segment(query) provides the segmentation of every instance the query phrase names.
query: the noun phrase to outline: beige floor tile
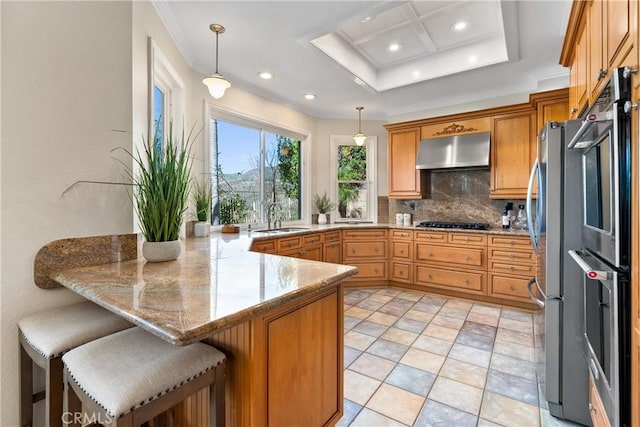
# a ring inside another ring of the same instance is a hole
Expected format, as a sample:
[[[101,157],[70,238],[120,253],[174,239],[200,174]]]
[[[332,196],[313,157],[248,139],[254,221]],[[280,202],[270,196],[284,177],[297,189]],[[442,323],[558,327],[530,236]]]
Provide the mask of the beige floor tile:
[[[441,314],[439,314],[432,319],[431,324],[434,325],[442,326],[447,328],[459,330],[463,325],[465,320],[463,319],[449,317]]]
[[[467,318],[468,312],[467,310],[462,310],[444,306],[437,314],[442,315],[455,318],[461,319],[463,320]]]
[[[344,397],[362,406],[366,404],[366,403],[381,384],[381,382],[369,377],[347,369],[344,373]]]
[[[469,311],[472,307],[473,303],[465,301],[451,299],[446,302],[444,306],[447,307],[465,311]]]
[[[471,311],[465,320],[469,321],[487,325],[497,327],[500,319],[499,315],[494,315],[478,313]]]
[[[345,345],[362,351],[366,350],[377,338],[371,336],[354,331],[350,331],[345,334],[344,341]]]
[[[345,315],[358,318],[361,319],[365,319],[375,312],[371,311],[373,310],[369,310],[354,306],[349,309],[345,311]]]
[[[423,332],[423,334],[442,339],[448,341],[453,342],[457,336],[459,331],[455,329],[448,328],[436,325],[430,324]]]
[[[521,332],[503,328],[499,328],[497,332],[496,339],[502,341],[509,342],[532,347],[534,346],[533,338],[533,334]]]
[[[480,388],[484,388],[486,381],[487,373],[487,369],[479,366],[464,362],[449,358],[445,362],[439,374],[441,376],[469,385]]]
[[[376,294],[381,295],[391,296],[394,297],[398,295],[403,292],[402,290],[390,288],[384,288],[386,289],[381,289],[376,292]]]
[[[501,312],[501,308],[499,307],[491,306],[480,304],[474,304],[470,311],[470,313],[474,313],[490,315],[499,317]]]
[[[408,425],[413,424],[424,402],[425,398],[421,396],[387,384],[383,383],[370,399],[366,407],[384,415]]]
[[[415,348],[433,353],[443,356],[447,356],[453,344],[452,342],[440,339],[426,335],[420,335],[413,344],[412,347]]]
[[[400,317],[384,313],[378,312],[374,312],[372,315],[367,318],[367,320],[373,322],[390,326],[396,322],[399,318]]]
[[[493,350],[494,353],[502,354],[526,361],[531,362],[535,362],[535,351],[533,347],[526,345],[522,345],[504,341],[496,339]]]
[[[438,377],[429,394],[428,398],[461,410],[474,414],[479,412],[482,400],[483,390],[478,388],[442,377]]]
[[[412,320],[421,321],[427,323],[431,321],[434,317],[434,314],[411,309],[406,313],[402,316]]]
[[[386,359],[367,353],[363,353],[349,366],[349,370],[357,372],[379,380],[383,381],[393,369],[395,367],[396,363],[390,360]]]
[[[379,294],[374,294],[367,299],[371,299],[370,300],[382,303],[386,303],[392,300],[394,297],[389,295]]]
[[[420,293],[405,291],[397,295],[398,298],[400,298],[412,301],[419,301],[425,295],[421,293]]]
[[[504,328],[516,331],[530,334],[533,333],[532,322],[526,322],[500,317],[499,327]]]
[[[390,327],[381,337],[381,338],[397,343],[409,346],[415,341],[419,334],[414,333],[397,328]]]
[[[415,368],[437,374],[445,361],[445,357],[432,353],[414,348],[409,348],[400,361],[400,363],[411,366]]]
[[[485,419],[496,423],[508,426],[516,423],[523,426],[536,427],[540,425],[539,408],[535,406],[506,397],[486,391],[484,395],[480,416]]]
[[[352,427],[403,427],[407,425],[402,423],[401,423],[369,409],[363,408],[358,415],[350,425]]]

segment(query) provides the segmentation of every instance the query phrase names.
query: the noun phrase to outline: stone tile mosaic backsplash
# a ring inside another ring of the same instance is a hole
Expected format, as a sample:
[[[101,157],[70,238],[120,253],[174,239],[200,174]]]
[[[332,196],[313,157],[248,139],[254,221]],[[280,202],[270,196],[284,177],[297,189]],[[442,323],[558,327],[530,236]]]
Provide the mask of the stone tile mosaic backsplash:
[[[490,170],[456,170],[431,172],[431,189],[430,198],[414,200],[389,200],[388,221],[395,221],[395,213],[412,213],[414,223],[427,220],[432,221],[479,222],[485,222],[495,226],[501,226],[501,216],[507,202],[513,202],[514,214],[517,214],[518,204],[524,204],[525,200],[489,200]],[[415,210],[410,209],[415,204]],[[378,204],[381,209],[383,204]]]

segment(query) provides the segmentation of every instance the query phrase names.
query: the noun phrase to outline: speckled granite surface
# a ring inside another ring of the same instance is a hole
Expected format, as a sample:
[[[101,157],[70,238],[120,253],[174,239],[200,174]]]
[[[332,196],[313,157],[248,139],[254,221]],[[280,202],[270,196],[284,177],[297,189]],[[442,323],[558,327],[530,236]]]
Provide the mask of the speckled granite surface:
[[[186,345],[203,339],[211,334],[255,317],[271,309],[328,286],[334,286],[357,272],[355,267],[309,261],[293,258],[249,252],[251,238],[235,235],[231,237],[215,235],[208,239],[187,239],[182,253],[177,260],[163,263],[148,263],[143,259],[66,269],[51,273],[51,279],[170,342],[177,345]]]

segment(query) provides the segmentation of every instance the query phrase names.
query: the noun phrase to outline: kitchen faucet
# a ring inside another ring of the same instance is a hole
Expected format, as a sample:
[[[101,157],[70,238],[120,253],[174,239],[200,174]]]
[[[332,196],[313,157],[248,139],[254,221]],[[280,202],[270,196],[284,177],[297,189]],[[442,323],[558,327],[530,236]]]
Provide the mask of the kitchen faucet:
[[[275,215],[278,205],[275,201],[268,204],[267,211],[268,229],[272,229],[272,220],[273,222],[274,228],[279,228],[279,224],[277,223],[281,222],[275,218]]]

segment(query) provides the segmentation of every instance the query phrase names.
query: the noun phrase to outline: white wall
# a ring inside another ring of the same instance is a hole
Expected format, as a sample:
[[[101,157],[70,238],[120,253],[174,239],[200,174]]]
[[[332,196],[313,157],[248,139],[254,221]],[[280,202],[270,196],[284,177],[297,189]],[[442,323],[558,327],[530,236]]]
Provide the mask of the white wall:
[[[2,109],[1,208],[2,212],[1,307],[2,348],[0,381],[3,390],[0,408],[0,426],[18,426],[18,340],[16,323],[21,317],[48,307],[65,305],[82,299],[67,290],[41,290],[34,285],[32,263],[36,252],[47,242],[64,237],[112,234],[130,232],[132,227],[132,206],[125,187],[102,185],[78,185],[61,198],[64,190],[76,180],[119,181],[122,175],[122,166],[110,159],[110,150],[118,146],[131,147],[132,112],[131,49],[131,3],[120,2],[1,2],[2,62]]]

